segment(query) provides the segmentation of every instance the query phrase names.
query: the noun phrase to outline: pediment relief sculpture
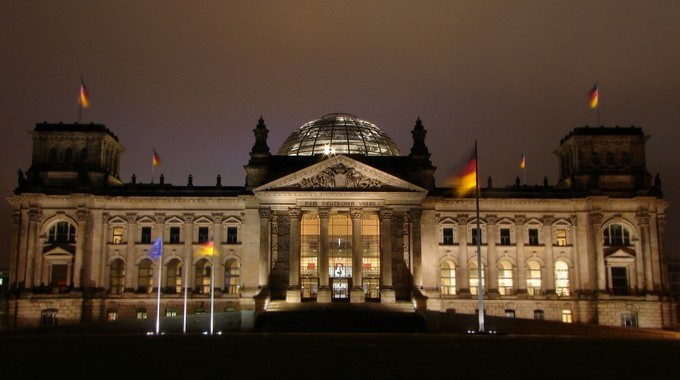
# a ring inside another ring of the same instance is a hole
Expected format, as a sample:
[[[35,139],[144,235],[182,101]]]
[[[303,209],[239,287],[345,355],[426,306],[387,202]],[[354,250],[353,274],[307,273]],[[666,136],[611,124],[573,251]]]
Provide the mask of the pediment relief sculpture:
[[[318,174],[303,179],[294,187],[299,187],[303,189],[337,188],[379,189],[383,184],[381,181],[367,177],[353,168],[349,167],[342,163],[338,163],[337,165],[328,167]]]

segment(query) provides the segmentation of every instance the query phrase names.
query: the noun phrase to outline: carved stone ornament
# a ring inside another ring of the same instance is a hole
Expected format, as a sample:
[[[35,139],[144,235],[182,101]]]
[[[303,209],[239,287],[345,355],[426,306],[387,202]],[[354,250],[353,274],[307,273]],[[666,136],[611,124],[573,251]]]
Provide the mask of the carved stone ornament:
[[[378,180],[370,178],[360,173],[353,168],[345,166],[343,163],[338,163],[337,165],[324,169],[324,171],[314,176],[302,179],[297,186],[304,189],[335,188],[345,188],[376,189],[381,187],[382,183]]]

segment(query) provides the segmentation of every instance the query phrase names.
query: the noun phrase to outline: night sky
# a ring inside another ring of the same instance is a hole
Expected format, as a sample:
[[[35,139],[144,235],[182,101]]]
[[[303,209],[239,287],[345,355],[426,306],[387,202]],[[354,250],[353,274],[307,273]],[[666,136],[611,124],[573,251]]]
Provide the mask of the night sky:
[[[596,112],[588,107],[588,92],[597,80],[600,91],[600,125],[642,128],[650,137],[646,145],[648,172],[660,175],[668,207],[666,252],[677,252],[680,248],[680,147],[680,1],[346,1],[179,1],[175,0],[19,1],[0,0],[0,123],[4,133],[0,146],[0,192],[9,198],[17,183],[17,169],[28,170],[31,160],[32,141],[28,133],[40,122],[78,122],[77,98],[81,75],[90,93],[91,107],[83,109],[82,122],[106,124],[126,149],[121,160],[121,180],[129,183],[134,173],[138,182],[151,182],[153,148],[162,160],[154,175],[164,174],[166,183],[184,186],[191,174],[195,185],[214,185],[219,173],[225,186],[246,184],[244,167],[254,142],[253,131],[261,115],[270,131],[268,142],[273,154],[289,134],[304,123],[329,113],[344,112],[375,124],[395,140],[402,154],[408,154],[412,145],[411,131],[418,117],[423,123],[438,186],[478,142],[480,179],[491,176],[495,187],[510,186],[521,173],[518,160],[526,153],[526,184],[557,183],[559,165],[553,151],[572,128],[597,125]],[[0,203],[0,268],[9,266],[10,206]]]

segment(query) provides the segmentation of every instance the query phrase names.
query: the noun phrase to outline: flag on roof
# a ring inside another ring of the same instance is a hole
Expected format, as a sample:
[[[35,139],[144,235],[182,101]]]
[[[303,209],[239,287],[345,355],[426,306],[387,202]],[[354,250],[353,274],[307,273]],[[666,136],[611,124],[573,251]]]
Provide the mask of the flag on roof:
[[[598,107],[599,99],[599,91],[597,81],[591,90],[590,89],[589,96],[589,105],[591,109],[594,109]]]
[[[160,159],[157,153],[154,148],[153,152],[152,161],[152,165],[155,166],[159,166],[160,164]]]
[[[477,164],[476,149],[475,149],[468,160],[464,163],[463,167],[456,172],[447,182],[449,184],[453,187],[454,192],[457,197],[463,197],[476,189],[477,183]]]
[[[81,79],[81,83],[79,97],[79,103],[81,107],[85,108],[89,107],[90,104],[89,95],[88,91],[82,78]]]
[[[520,168],[523,169],[525,168],[525,164],[526,158],[525,160],[525,156],[524,152],[521,156],[520,163]]]

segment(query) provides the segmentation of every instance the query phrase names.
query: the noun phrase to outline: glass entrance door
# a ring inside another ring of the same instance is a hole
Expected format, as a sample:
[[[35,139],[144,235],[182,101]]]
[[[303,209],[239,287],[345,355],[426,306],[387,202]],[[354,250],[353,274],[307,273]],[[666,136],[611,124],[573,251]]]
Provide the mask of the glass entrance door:
[[[347,278],[331,278],[332,300],[335,301],[349,301],[349,295],[350,295],[349,291],[351,284],[351,279]]]
[[[319,282],[318,277],[302,277],[301,280],[301,296],[303,301],[312,300],[317,299],[318,287]]]

